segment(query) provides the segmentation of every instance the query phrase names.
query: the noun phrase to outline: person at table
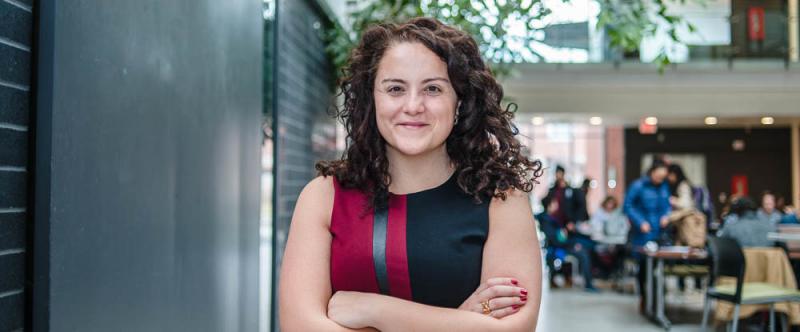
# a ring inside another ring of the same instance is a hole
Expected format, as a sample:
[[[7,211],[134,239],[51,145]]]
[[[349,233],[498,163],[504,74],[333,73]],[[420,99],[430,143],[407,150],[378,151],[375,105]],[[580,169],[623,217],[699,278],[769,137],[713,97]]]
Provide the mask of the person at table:
[[[554,200],[558,202],[558,207],[552,217],[563,227],[566,227],[570,232],[574,231],[576,222],[580,221],[581,211],[586,208],[581,204],[585,204],[585,198],[582,191],[571,187],[567,181],[565,175],[565,167],[558,165],[555,172],[555,181],[553,185],[549,190],[545,198],[548,202]]]
[[[626,194],[623,209],[630,221],[632,228],[631,241],[633,246],[639,248],[651,241],[658,241],[661,231],[668,223],[667,215],[671,212],[669,186],[665,180],[668,172],[667,166],[663,161],[655,160],[644,176],[634,181],[630,186]]]
[[[556,216],[559,209],[559,205],[558,200],[545,197],[542,201],[542,205],[547,209],[535,216],[539,224],[541,229],[545,234],[546,238],[545,247],[547,252],[546,257],[546,262],[549,268],[551,288],[558,288],[555,282],[556,270],[555,260],[564,258],[559,256],[571,255],[577,258],[580,270],[584,281],[585,289],[590,292],[595,292],[598,290],[593,286],[591,251],[587,247],[573,237],[569,237],[566,227],[557,221]]]
[[[733,201],[731,208],[731,213],[736,215],[736,222],[728,223],[719,231],[718,236],[735,239],[742,247],[770,247],[774,245],[773,241],[768,239],[768,233],[776,231],[776,224],[757,216],[755,203],[750,198],[744,197],[740,197]]]
[[[598,257],[599,264],[595,264],[605,276],[609,276],[613,273],[620,271],[622,267],[622,256],[625,244],[630,227],[627,220],[618,207],[618,202],[616,198],[612,196],[607,196],[591,216],[590,223],[592,230],[592,240],[596,241],[595,250]]]
[[[584,190],[580,188],[572,188],[566,180],[564,167],[557,165],[555,175],[556,180],[545,197],[548,201],[554,200],[558,202],[558,210],[552,215],[561,227],[566,228],[570,242],[578,243],[590,253],[594,251],[595,242],[590,239],[590,228],[588,222],[589,217],[586,211],[586,198]]]
[[[778,224],[783,217],[783,213],[776,208],[776,197],[772,192],[768,191],[764,191],[761,196],[761,206],[759,210],[758,208],[757,215],[758,217],[770,223],[774,224]]]
[[[691,210],[696,208],[695,202],[693,198],[693,189],[691,182],[686,176],[682,168],[679,164],[673,163],[668,166],[668,172],[667,179],[670,190],[670,198],[669,198],[673,211],[678,210]]]
[[[796,209],[791,206],[786,206],[784,209],[784,215],[780,223],[783,224],[800,224],[800,210]]]
[[[613,196],[606,196],[602,202],[599,208],[595,210],[591,217],[590,222],[592,230],[592,239],[598,242],[611,243],[616,243],[621,244],[625,242],[630,226],[627,220],[618,207],[618,200]]]
[[[669,199],[670,195],[669,186],[665,180],[668,172],[667,165],[663,160],[655,159],[644,176],[634,181],[628,189],[624,203],[623,209],[629,220],[632,228],[630,241],[633,248],[633,257],[638,258],[639,266],[638,282],[641,290],[645,290],[646,278],[645,257],[638,252],[649,242],[658,242],[663,228],[667,227],[668,221],[667,217],[671,210]],[[640,311],[644,311],[645,296],[646,292],[641,291]]]
[[[792,205],[787,205],[785,196],[779,195],[776,198],[776,209],[782,213],[782,217],[780,220],[779,224],[796,224],[800,223],[800,210],[795,209]]]
[[[669,199],[672,211],[668,217],[669,223],[674,225],[675,231],[675,244],[700,248],[704,248],[707,230],[706,215],[698,210],[695,198],[695,189],[679,164],[670,164],[668,167],[667,181],[670,188],[670,197]]]

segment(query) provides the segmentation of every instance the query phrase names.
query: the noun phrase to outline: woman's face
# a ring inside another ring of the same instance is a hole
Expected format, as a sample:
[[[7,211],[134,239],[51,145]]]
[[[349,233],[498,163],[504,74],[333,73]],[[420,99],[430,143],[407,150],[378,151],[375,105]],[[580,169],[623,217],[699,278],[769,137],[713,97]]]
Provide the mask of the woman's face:
[[[766,211],[764,212],[771,213],[775,208],[775,199],[773,195],[764,195],[762,199],[762,208]]]
[[[374,87],[376,118],[379,131],[388,144],[387,149],[407,155],[420,155],[434,150],[442,146],[453,128],[457,97],[448,75],[447,66],[437,55],[420,43],[402,42],[393,45],[385,52],[379,64]]]
[[[677,183],[677,181],[678,179],[676,174],[671,172],[667,174],[667,179],[669,183],[673,184]]]

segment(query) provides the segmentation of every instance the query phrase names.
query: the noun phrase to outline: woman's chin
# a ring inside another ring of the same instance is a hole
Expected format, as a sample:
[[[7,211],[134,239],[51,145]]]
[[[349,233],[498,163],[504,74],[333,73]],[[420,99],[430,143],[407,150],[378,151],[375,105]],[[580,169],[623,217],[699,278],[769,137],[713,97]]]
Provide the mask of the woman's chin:
[[[409,156],[413,156],[422,155],[431,151],[432,149],[426,144],[406,144],[408,143],[393,147],[398,152],[403,155]]]

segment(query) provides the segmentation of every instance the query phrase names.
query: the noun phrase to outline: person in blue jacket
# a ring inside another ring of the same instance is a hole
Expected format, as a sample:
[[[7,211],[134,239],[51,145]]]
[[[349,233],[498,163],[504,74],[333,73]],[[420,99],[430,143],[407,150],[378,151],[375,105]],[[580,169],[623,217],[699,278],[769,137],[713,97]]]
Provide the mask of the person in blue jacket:
[[[624,203],[624,211],[631,224],[631,241],[635,252],[649,241],[659,242],[662,230],[669,224],[667,217],[671,209],[669,200],[670,192],[669,186],[665,179],[668,173],[667,163],[656,159],[648,170],[646,174],[632,183],[627,192]]]
[[[640,305],[640,311],[644,313],[646,274],[644,256],[639,254],[639,250],[647,243],[651,241],[658,242],[662,232],[668,223],[667,217],[671,209],[669,200],[670,192],[669,186],[665,179],[668,173],[668,164],[657,158],[650,167],[645,175],[635,181],[629,186],[625,199],[623,209],[631,224],[631,240],[633,256],[639,260],[639,272],[638,279],[641,292]]]

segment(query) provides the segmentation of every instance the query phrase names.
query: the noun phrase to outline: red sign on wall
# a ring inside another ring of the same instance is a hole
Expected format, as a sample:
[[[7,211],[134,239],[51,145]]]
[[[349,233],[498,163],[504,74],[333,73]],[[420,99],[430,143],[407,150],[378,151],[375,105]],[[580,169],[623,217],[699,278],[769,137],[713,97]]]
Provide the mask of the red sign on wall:
[[[731,183],[731,196],[744,196],[748,195],[748,179],[746,175],[733,175]]]
[[[755,41],[760,40],[764,40],[765,36],[764,9],[763,7],[750,7],[748,11],[748,34],[750,39]]]
[[[643,135],[648,135],[655,134],[657,131],[657,125],[652,123],[648,123],[645,119],[641,119],[639,125],[638,130],[639,128],[639,133]]]

